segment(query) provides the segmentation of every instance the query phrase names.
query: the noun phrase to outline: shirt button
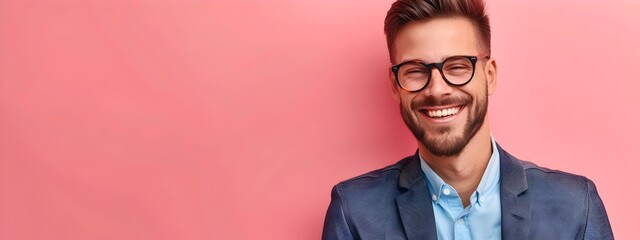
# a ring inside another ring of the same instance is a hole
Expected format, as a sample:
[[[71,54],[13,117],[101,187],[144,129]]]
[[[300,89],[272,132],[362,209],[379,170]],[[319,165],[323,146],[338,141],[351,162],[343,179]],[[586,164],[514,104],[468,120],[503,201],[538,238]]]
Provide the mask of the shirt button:
[[[437,201],[437,196],[436,195],[432,195],[432,199],[433,201]]]
[[[452,192],[451,191],[449,188],[444,188],[443,190],[443,194],[448,195]]]
[[[463,219],[459,219],[455,222],[458,224],[463,224],[464,220],[463,222]]]
[[[483,196],[480,197],[480,202],[485,202],[486,198]]]

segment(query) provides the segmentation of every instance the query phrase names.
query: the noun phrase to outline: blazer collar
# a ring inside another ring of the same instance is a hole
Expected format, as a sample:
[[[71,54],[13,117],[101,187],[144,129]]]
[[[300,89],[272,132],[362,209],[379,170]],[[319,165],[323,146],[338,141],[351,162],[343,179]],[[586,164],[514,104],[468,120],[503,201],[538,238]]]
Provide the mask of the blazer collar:
[[[406,235],[408,239],[414,239],[437,240],[437,234],[434,215],[430,197],[430,193],[423,173],[420,168],[420,159],[417,151],[403,166],[399,178],[399,187],[406,192],[396,197],[396,202]],[[498,145],[497,146],[500,156],[500,176],[502,231],[502,239],[506,240],[513,239],[527,239],[529,232],[529,225],[531,216],[530,203],[530,199],[526,192],[528,186],[524,169],[519,160],[508,153]]]
[[[429,190],[425,177],[419,165],[420,160],[417,151],[416,154],[408,159],[402,168],[399,178],[399,187],[406,192],[396,197],[396,202],[398,209],[406,235],[408,240],[437,240],[437,235],[435,221]]]
[[[501,177],[500,184],[502,227],[502,239],[506,240],[513,239],[528,239],[529,229],[531,216],[530,201],[530,197],[526,192],[528,185],[524,168],[519,160],[508,153],[498,145],[498,150],[500,153],[500,159],[501,163],[500,170]]]

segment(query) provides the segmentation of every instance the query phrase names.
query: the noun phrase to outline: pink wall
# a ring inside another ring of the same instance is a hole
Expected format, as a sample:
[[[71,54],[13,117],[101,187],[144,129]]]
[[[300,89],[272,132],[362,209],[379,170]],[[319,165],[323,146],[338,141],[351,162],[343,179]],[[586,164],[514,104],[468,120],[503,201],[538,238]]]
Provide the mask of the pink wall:
[[[121,1],[35,0],[0,0],[0,239],[319,239],[331,186],[341,180],[392,163],[415,150],[414,140],[403,124],[389,90],[386,72],[389,66],[381,24],[391,1],[263,1],[143,0]],[[637,181],[640,156],[636,148],[640,132],[638,115],[640,54],[640,3],[634,0],[602,1],[524,1],[492,0],[488,3],[493,25],[494,55],[499,61],[499,87],[490,104],[492,131],[497,140],[513,154],[547,166],[588,176],[596,182],[607,209],[617,238],[632,239],[638,224],[635,206],[640,193]]]

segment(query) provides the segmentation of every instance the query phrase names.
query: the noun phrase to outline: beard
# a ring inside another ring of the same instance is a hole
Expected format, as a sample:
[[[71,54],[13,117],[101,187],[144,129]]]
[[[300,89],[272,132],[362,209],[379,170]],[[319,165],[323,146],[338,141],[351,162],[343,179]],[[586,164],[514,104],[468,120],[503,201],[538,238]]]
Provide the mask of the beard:
[[[464,125],[462,135],[455,135],[453,127],[449,126],[436,127],[434,136],[428,135],[416,116],[411,113],[422,114],[418,109],[425,107],[432,107],[448,105],[465,105],[465,108],[470,108],[473,99],[467,95],[460,97],[446,97],[441,99],[437,99],[432,96],[414,101],[412,101],[410,109],[402,104],[400,106],[402,118],[417,140],[421,142],[433,155],[443,157],[449,157],[458,156],[481,127],[484,123],[485,118],[488,106],[488,93],[480,97],[474,109],[468,109],[468,117]]]

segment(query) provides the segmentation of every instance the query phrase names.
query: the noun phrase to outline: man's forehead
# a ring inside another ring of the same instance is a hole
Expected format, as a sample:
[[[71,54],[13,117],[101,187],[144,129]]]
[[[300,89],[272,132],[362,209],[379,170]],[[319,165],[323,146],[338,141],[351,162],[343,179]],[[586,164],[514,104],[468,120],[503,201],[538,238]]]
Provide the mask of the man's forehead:
[[[416,22],[408,24],[402,28],[396,37],[393,48],[395,53],[394,56],[395,63],[411,60],[421,60],[430,62],[441,61],[450,56],[457,55],[475,55],[479,54],[479,44],[476,30],[470,22],[464,18],[456,17],[454,18],[439,18],[421,22]]]

